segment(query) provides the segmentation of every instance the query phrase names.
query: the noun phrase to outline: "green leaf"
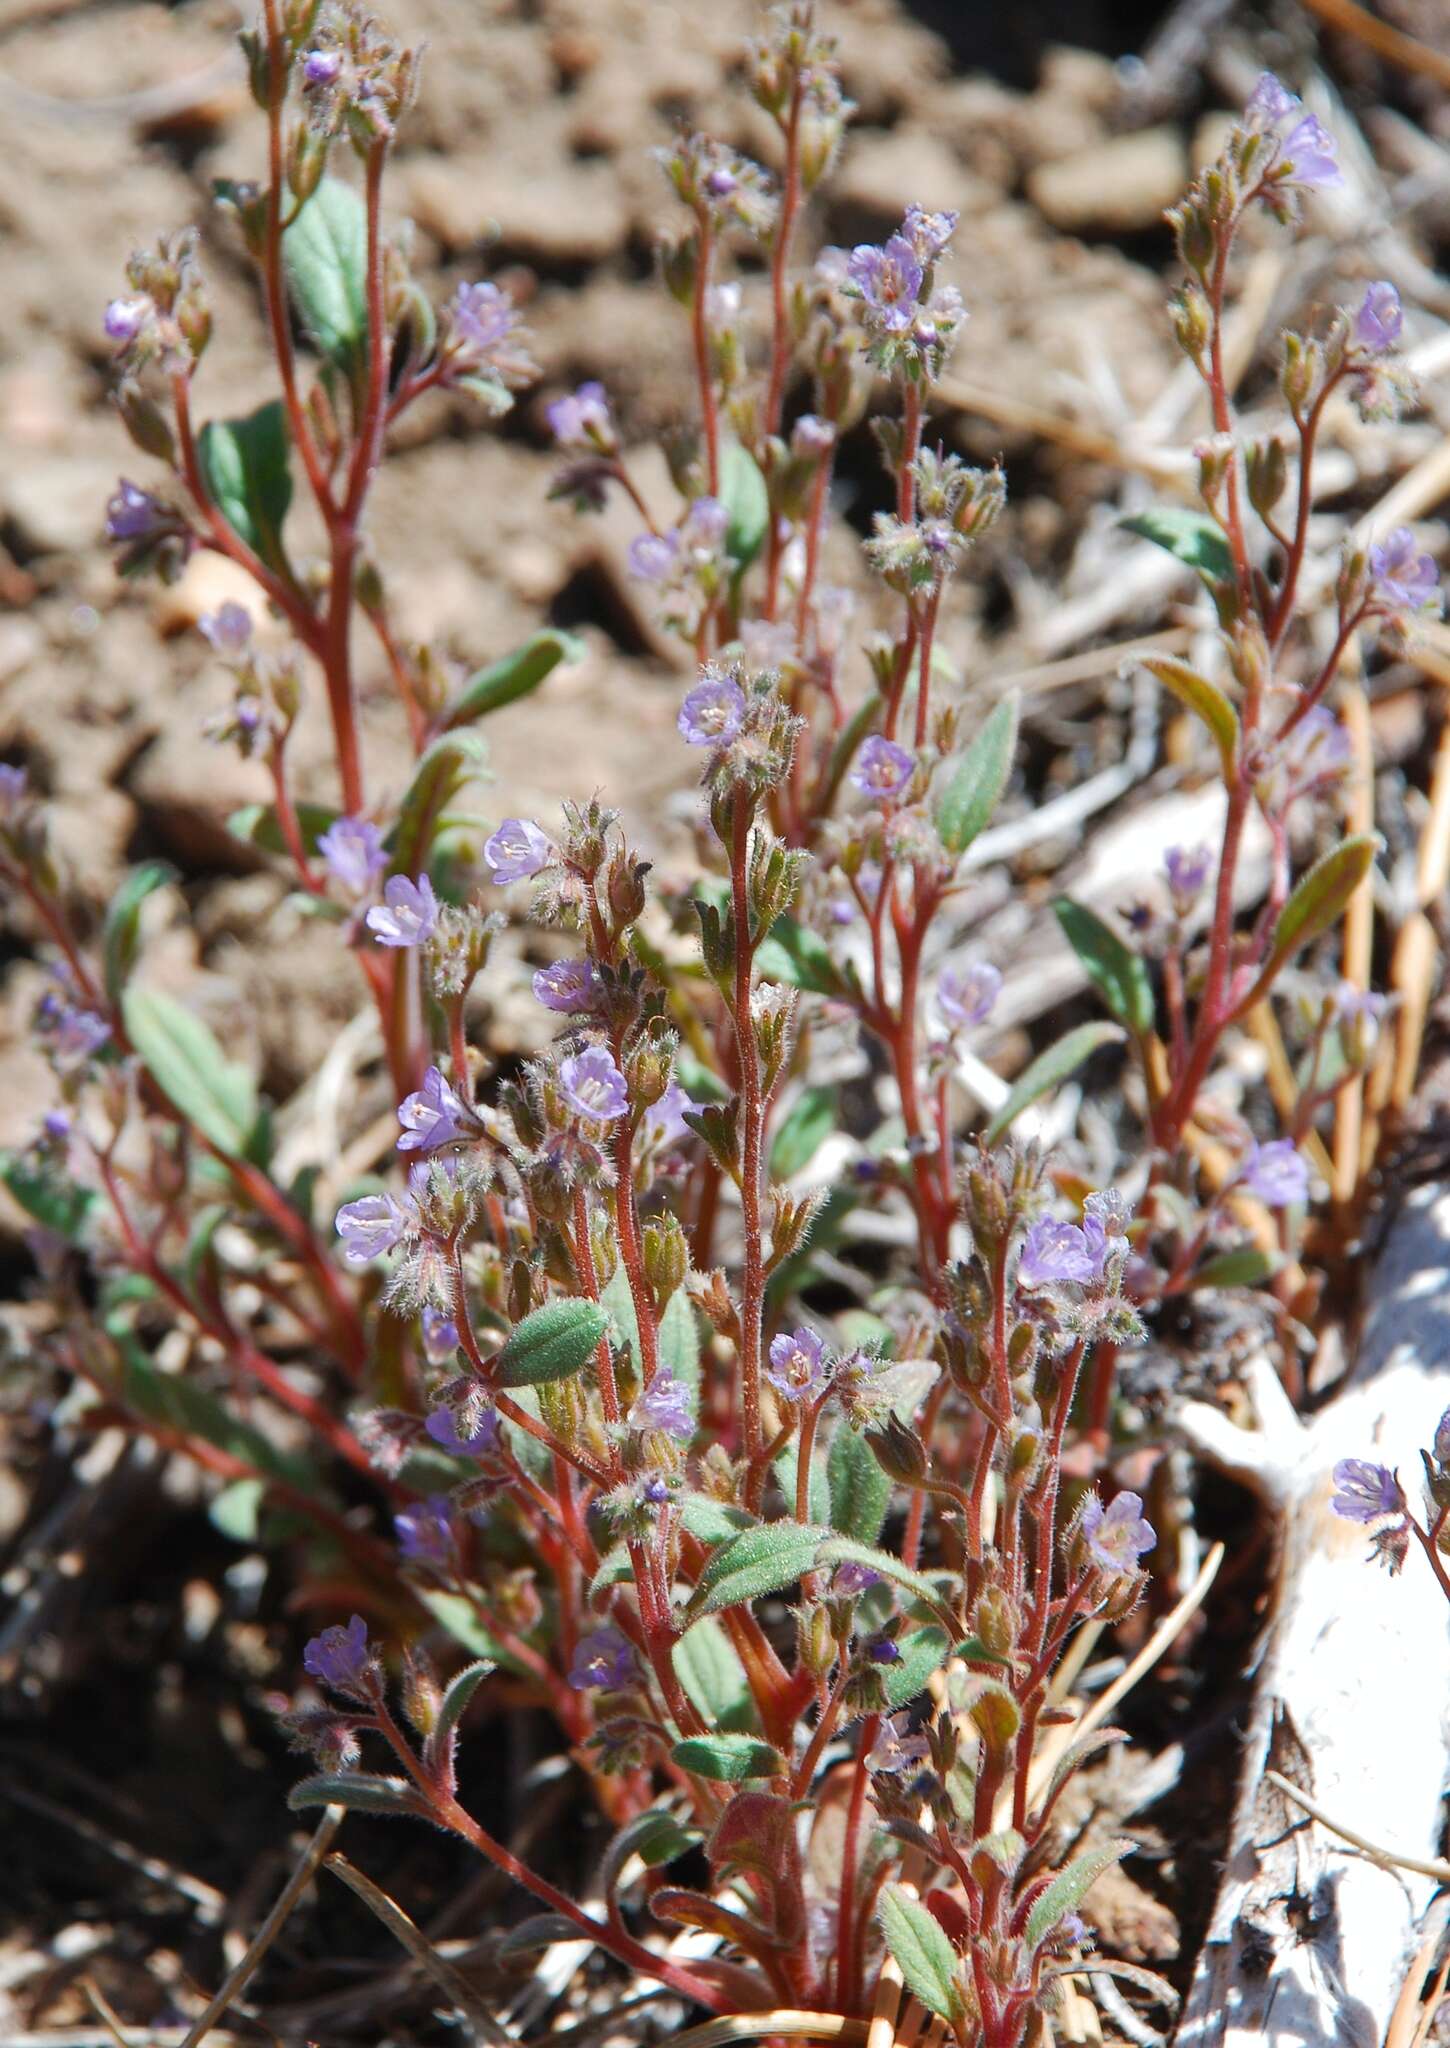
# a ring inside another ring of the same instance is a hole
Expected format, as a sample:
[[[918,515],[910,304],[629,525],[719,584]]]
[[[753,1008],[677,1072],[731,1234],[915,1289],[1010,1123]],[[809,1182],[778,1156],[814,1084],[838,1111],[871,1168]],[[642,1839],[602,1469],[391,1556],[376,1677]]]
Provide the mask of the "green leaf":
[[[103,937],[104,984],[113,1003],[118,1003],[138,954],[140,913],[146,898],[172,878],[176,871],[167,863],[153,860],[131,870],[118,887],[106,912]]]
[[[788,1520],[748,1527],[710,1555],[689,1603],[686,1619],[693,1620],[794,1585],[814,1564],[817,1550],[829,1531]]]
[[[816,1451],[812,1457],[808,1483],[808,1511],[811,1519],[824,1525],[829,1521],[830,1498],[825,1459]],[[795,1505],[797,1496],[798,1460],[798,1440],[792,1440],[777,1456],[774,1466],[785,1502]]]
[[[834,1530],[865,1543],[875,1543],[885,1519],[893,1484],[875,1457],[863,1435],[843,1422],[837,1429],[830,1448],[827,1464],[830,1503],[829,1518]]]
[[[1124,1034],[1117,1024],[1100,1022],[1086,1024],[1071,1030],[1032,1062],[1019,1078],[1007,1099],[988,1126],[985,1134],[987,1142],[993,1143],[1003,1135],[1021,1112],[1050,1090],[1062,1084],[1096,1051],[1108,1044],[1122,1041]]]
[[[965,2002],[957,1978],[957,1958],[949,1939],[933,1915],[899,1883],[884,1886],[877,1911],[888,1949],[900,1968],[905,1985],[922,2006],[949,2022],[954,2022],[965,2013]]]
[[[200,468],[207,490],[229,525],[270,568],[287,570],[281,534],[292,493],[289,437],[282,401],[269,401],[247,417],[207,423],[196,444]]]
[[[293,1811],[323,1805],[339,1805],[345,1808],[380,1815],[427,1817],[420,1795],[405,1779],[356,1773],[340,1772],[310,1776],[294,1786],[288,1796],[288,1805]]]
[[[733,441],[725,443],[720,452],[720,498],[727,511],[726,552],[736,566],[737,577],[755,559],[769,530],[770,508],[766,482],[754,459],[742,445]]]
[[[525,1667],[497,1642],[480,1617],[473,1600],[462,1594],[420,1589],[415,1593],[445,1632],[477,1658],[518,1674],[525,1672]]]
[[[661,1868],[703,1840],[702,1830],[684,1825],[675,1814],[666,1809],[652,1808],[638,1815],[615,1834],[604,1854],[600,1867],[600,1888],[606,1900],[612,1901],[630,1858],[637,1855],[648,1868]]]
[[[1062,929],[1079,960],[1115,1018],[1140,1038],[1150,1033],[1154,1026],[1154,998],[1146,962],[1101,918],[1090,909],[1065,896],[1057,898],[1052,906]]]
[[[602,1594],[618,1584],[628,1583],[633,1578],[633,1563],[626,1543],[620,1542],[610,1547],[602,1556],[587,1588],[586,1599],[593,1606]]]
[[[1266,1284],[1284,1264],[1282,1256],[1269,1254],[1255,1246],[1245,1246],[1218,1254],[1208,1259],[1193,1273],[1193,1287],[1252,1287]]]
[[[512,1331],[495,1363],[495,1383],[504,1388],[531,1386],[572,1377],[583,1368],[608,1330],[610,1319],[602,1307],[591,1301],[562,1299],[548,1302],[525,1317]]]
[[[1018,729],[1019,697],[1012,692],[996,706],[964,754],[953,763],[945,786],[936,803],[935,821],[940,839],[948,852],[959,856],[988,824],[1010,776]]]
[[[43,1227],[72,1244],[83,1243],[87,1220],[100,1198],[95,1192],[73,1183],[52,1168],[38,1164],[34,1156],[18,1150],[0,1150],[0,1179],[18,1204]]]
[[[689,1700],[708,1723],[728,1729],[748,1729],[754,1720],[754,1704],[745,1670],[722,1623],[708,1616],[676,1641],[672,1649],[672,1663]]]
[[[361,366],[367,344],[367,222],[364,201],[352,188],[337,179],[324,178],[283,235],[283,262],[289,294],[302,325],[318,352],[351,379]]]
[[[1056,1876],[1035,1901],[1029,1913],[1025,1932],[1028,1949],[1035,1950],[1066,1914],[1076,1910],[1097,1878],[1126,1854],[1133,1844],[1121,1840],[1079,1856]]]
[[[470,677],[441,718],[441,729],[446,731],[471,723],[533,692],[560,662],[580,662],[585,654],[584,643],[574,636],[553,628],[535,633],[516,651]]]
[[[262,1510],[266,1495],[266,1481],[254,1478],[237,1479],[222,1489],[208,1504],[208,1518],[214,1527],[237,1544],[255,1544],[259,1540]]]
[[[1335,924],[1370,871],[1380,844],[1376,835],[1352,835],[1320,858],[1296,886],[1278,920],[1270,959],[1260,978],[1260,988],[1301,948],[1316,939]]]
[[[402,799],[393,850],[393,871],[415,877],[426,865],[439,819],[460,788],[483,772],[487,757],[487,746],[481,737],[471,732],[447,733],[432,742],[417,763],[410,786]]]
[[[1240,729],[1237,713],[1229,699],[1218,687],[1182,661],[1170,656],[1147,656],[1141,658],[1144,667],[1187,708],[1200,718],[1208,728],[1218,747],[1225,778],[1232,777],[1237,757]]]
[[[228,816],[225,827],[232,836],[263,851],[285,855],[290,851],[282,832],[275,805],[254,803],[239,807]],[[309,854],[316,854],[318,839],[330,829],[340,814],[335,806],[309,802],[298,802],[294,807],[303,844]]]
[[[788,915],[781,915],[756,950],[755,961],[760,975],[767,980],[781,982],[815,993],[834,996],[842,993],[845,985],[825,939]]]
[[[683,1739],[671,1751],[674,1762],[693,1774],[716,1782],[739,1783],[745,1780],[785,1775],[786,1765],[779,1752],[759,1738],[744,1734],[717,1734]]]
[[[472,1662],[455,1675],[446,1688],[427,1738],[427,1753],[430,1760],[447,1755],[449,1744],[469,1704],[480,1686],[498,1667],[492,1659],[484,1658]]]
[[[683,1492],[678,1497],[682,1523],[687,1531],[699,1541],[710,1547],[729,1541],[743,1529],[755,1525],[755,1519],[744,1510],[701,1493]]]
[[[115,1317],[108,1320],[108,1332],[121,1350],[118,1391],[126,1406],[147,1420],[185,1436],[201,1439],[249,1466],[265,1477],[278,1479],[317,1499],[327,1496],[320,1475],[304,1455],[279,1449],[260,1429],[230,1412],[218,1399],[188,1376],[161,1371],[146,1353],[134,1335]]]
[[[257,1102],[252,1078],[245,1069],[228,1061],[211,1029],[190,1010],[162,991],[132,986],[124,990],[121,1007],[127,1037],[162,1093],[219,1151],[236,1159],[247,1155],[257,1121]]]
[[[533,1954],[565,1941],[587,1940],[580,1932],[577,1923],[561,1913],[538,1913],[497,1935],[495,1953],[501,1958]],[[471,2034],[471,2038],[478,2039],[478,2034]]]
[[[1177,506],[1159,506],[1120,521],[1123,528],[1152,542],[1197,572],[1207,582],[1226,582],[1233,577],[1233,563],[1229,545],[1218,523],[1208,514]]]
[[[825,1139],[836,1128],[839,1118],[839,1096],[836,1088],[829,1086],[809,1086],[802,1089],[777,1131],[770,1154],[769,1170],[772,1180],[789,1180],[807,1165]]]
[[[880,1670],[885,1683],[887,1712],[895,1712],[904,1707],[924,1691],[930,1679],[951,1654],[951,1635],[936,1626],[926,1626],[906,1633],[897,1641],[901,1660]]]

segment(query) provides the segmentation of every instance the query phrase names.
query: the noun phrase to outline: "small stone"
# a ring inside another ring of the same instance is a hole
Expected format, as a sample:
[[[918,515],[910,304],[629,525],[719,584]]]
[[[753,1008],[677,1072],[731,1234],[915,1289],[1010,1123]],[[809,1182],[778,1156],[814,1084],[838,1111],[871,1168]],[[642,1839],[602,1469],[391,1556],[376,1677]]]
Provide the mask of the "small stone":
[[[171,638],[196,628],[201,617],[218,612],[225,603],[236,603],[249,612],[255,629],[266,621],[266,603],[256,584],[244,569],[223,555],[200,550],[193,555],[179,580],[174,585],[158,587],[155,604],[155,624],[162,637]]]
[[[1165,126],[1117,137],[1081,152],[1040,165],[1027,178],[1027,194],[1044,218],[1061,232],[1129,232],[1160,226],[1163,211],[1179,197],[1188,176],[1183,143],[1175,130]]]
[[[603,165],[585,163],[563,173],[546,169],[533,176],[514,167],[502,176],[495,157],[417,160],[409,166],[407,208],[421,226],[448,250],[469,250],[491,241],[501,253],[542,265],[599,263],[619,252],[630,228],[627,211],[612,173]]]
[[[879,135],[865,135],[852,139],[832,188],[832,199],[884,226],[896,227],[909,205],[915,204],[929,211],[953,210],[967,216],[989,205],[998,196],[988,182],[967,170],[946,143],[910,127]]]

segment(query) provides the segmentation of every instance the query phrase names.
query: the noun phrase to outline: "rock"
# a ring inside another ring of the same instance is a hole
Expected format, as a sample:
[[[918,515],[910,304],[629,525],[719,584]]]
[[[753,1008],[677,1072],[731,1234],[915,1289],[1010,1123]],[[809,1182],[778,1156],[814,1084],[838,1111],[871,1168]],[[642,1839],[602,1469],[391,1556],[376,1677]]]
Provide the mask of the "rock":
[[[593,264],[606,260],[624,245],[630,223],[612,171],[602,164],[586,163],[564,172],[554,168],[530,175],[519,164],[490,157],[415,160],[408,166],[407,205],[419,224],[448,250],[469,250],[492,241],[501,253],[544,265]]]
[[[886,134],[855,137],[845,153],[831,193],[832,204],[892,227],[899,223],[908,205],[917,204],[929,210],[955,210],[966,215],[980,211],[998,197],[992,185],[966,168],[947,144],[910,126]]]
[[[256,629],[268,619],[266,600],[251,576],[228,558],[206,549],[193,555],[180,579],[173,585],[158,588],[154,613],[156,627],[163,637],[170,638],[194,628],[202,616],[216,611],[226,602],[238,604],[248,612]]]
[[[104,525],[106,503],[116,481],[109,463],[92,455],[68,455],[50,450],[43,461],[19,461],[8,465],[0,482],[0,506],[13,524],[22,547],[37,554],[78,553],[97,546]]]
[[[1182,140],[1174,129],[1165,126],[1116,137],[1077,153],[1041,164],[1027,177],[1027,194],[1047,222],[1065,233],[1129,232],[1158,226],[1164,209],[1177,201],[1187,180],[1187,165]]]

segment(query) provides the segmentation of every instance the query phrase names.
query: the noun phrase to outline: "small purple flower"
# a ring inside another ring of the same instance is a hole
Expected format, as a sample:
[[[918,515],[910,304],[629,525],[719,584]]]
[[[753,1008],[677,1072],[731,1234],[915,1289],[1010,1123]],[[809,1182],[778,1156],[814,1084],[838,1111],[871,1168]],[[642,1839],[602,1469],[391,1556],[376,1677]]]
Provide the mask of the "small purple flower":
[[[1195,903],[1205,886],[1213,866],[1213,854],[1207,846],[1201,846],[1191,851],[1177,846],[1168,849],[1165,855],[1165,870],[1175,909],[1182,915]]]
[[[152,300],[146,294],[123,298],[116,298],[109,302],[105,310],[103,326],[107,338],[124,348],[129,346],[136,340],[154,309]]]
[[[718,553],[724,544],[729,525],[729,513],[723,502],[716,497],[705,495],[693,500],[679,530],[681,540],[692,553],[708,556]]]
[[[1442,1415],[1436,1427],[1433,1440],[1433,1450],[1435,1459],[1442,1464],[1450,1464],[1450,1408]]]
[[[778,1335],[771,1343],[765,1376],[787,1400],[808,1406],[825,1391],[831,1376],[822,1338],[809,1328],[799,1327],[792,1333]]]
[[[717,670],[707,670],[704,677],[685,697],[677,719],[678,730],[690,746],[723,747],[736,737],[744,719],[746,700],[741,686],[729,675]]]
[[[646,1112],[642,1121],[642,1136],[646,1142],[662,1147],[677,1143],[694,1134],[685,1120],[685,1112],[695,1110],[697,1105],[680,1084],[672,1081],[663,1094]]]
[[[1308,114],[1290,131],[1283,143],[1283,158],[1289,163],[1289,174],[1286,183],[1308,189],[1333,187],[1343,183],[1343,174],[1337,162],[1335,140],[1313,114]]]
[[[469,1118],[467,1106],[445,1079],[440,1069],[435,1065],[428,1068],[422,1088],[412,1093],[398,1107],[398,1117],[401,1129],[396,1148],[404,1152],[429,1152],[464,1137]]]
[[[539,827],[529,820],[507,817],[485,843],[484,856],[495,884],[502,885],[532,878],[551,863],[555,857],[553,845]]]
[[[106,538],[113,543],[146,540],[170,522],[170,516],[163,505],[153,496],[129,480],[122,477],[106,508]]]
[[[1439,599],[1439,575],[1433,556],[1417,550],[1413,533],[1407,526],[1393,529],[1384,541],[1370,548],[1370,563],[1373,595],[1388,608],[1397,611],[1421,611]]]
[[[1137,1572],[1140,1558],[1154,1548],[1156,1536],[1151,1524],[1143,1517],[1143,1502],[1136,1493],[1125,1492],[1116,1496],[1106,1509],[1096,1495],[1089,1496],[1082,1515],[1081,1532],[1092,1562],[1102,1571],[1117,1575]]]
[[[632,541],[627,552],[627,563],[630,574],[639,581],[656,584],[665,583],[674,573],[680,552],[678,542],[673,534],[651,534],[640,535]]]
[[[28,771],[24,766],[0,762],[0,823],[12,823],[29,796]]]
[[[910,241],[896,234],[884,246],[860,245],[853,250],[847,262],[847,276],[864,308],[868,325],[883,335],[903,335],[911,330],[923,281],[923,268]]]
[[[344,1244],[344,1256],[349,1264],[362,1265],[395,1249],[413,1226],[413,1219],[398,1197],[386,1193],[362,1197],[342,1206],[336,1214],[335,1227]]]
[[[877,733],[869,737],[862,746],[850,776],[851,784],[874,802],[883,803],[894,800],[908,784],[916,767],[915,756],[905,748]]]
[[[1404,1516],[1405,1502],[1396,1474],[1381,1464],[1355,1459],[1346,1459],[1335,1464],[1332,1475],[1337,1490],[1331,1501],[1332,1510],[1342,1518],[1367,1524],[1387,1515]]]
[[[1028,1228],[1018,1268],[1018,1284],[1034,1289],[1069,1283],[1089,1284],[1101,1276],[1102,1250],[1091,1241],[1082,1227],[1053,1219],[1041,1219]]]
[[[959,968],[948,967],[942,970],[936,990],[936,1004],[943,1018],[955,1029],[968,1029],[983,1023],[991,1013],[1003,985],[1003,977],[997,968],[986,961],[976,961]]]
[[[498,286],[487,280],[460,284],[450,304],[454,332],[473,350],[485,355],[507,340],[519,323],[520,316],[511,298]]]
[[[451,1407],[441,1406],[432,1410],[425,1420],[425,1428],[429,1437],[445,1451],[479,1457],[492,1453],[499,1445],[500,1437],[498,1417],[494,1409],[486,1407],[476,1428],[468,1436],[460,1435],[457,1417]]]
[[[642,1389],[629,1411],[628,1422],[632,1429],[661,1431],[681,1443],[688,1442],[695,1430],[694,1406],[689,1389],[662,1364],[649,1385]]]
[[[559,1071],[561,1089],[570,1108],[580,1117],[591,1122],[612,1121],[626,1114],[629,1106],[626,1080],[608,1050],[600,1046],[593,1046],[562,1061]]]
[[[361,1616],[354,1614],[347,1625],[334,1625],[324,1630],[305,1645],[303,1656],[304,1669],[322,1684],[336,1691],[366,1697],[373,1663],[366,1624]]]
[[[401,1555],[411,1561],[441,1566],[450,1562],[453,1554],[454,1542],[448,1497],[435,1494],[422,1502],[414,1502],[394,1515],[394,1526]]]
[[[549,427],[557,443],[563,448],[613,452],[617,445],[617,437],[605,388],[600,382],[590,381],[580,385],[575,392],[550,402],[546,410]]]
[[[331,86],[339,76],[342,66],[342,53],[334,48],[318,48],[307,51],[303,63],[303,75],[306,84],[321,87]]]
[[[369,910],[366,919],[367,926],[379,943],[389,948],[410,948],[424,945],[436,929],[439,907],[429,876],[424,872],[415,880],[399,875],[390,877],[384,888],[384,903]]]
[[[1239,1185],[1271,1209],[1287,1208],[1306,1201],[1309,1189],[1309,1171],[1293,1140],[1287,1138],[1253,1145],[1240,1171]]]
[[[252,632],[252,620],[247,608],[229,599],[214,612],[203,614],[198,621],[199,630],[215,652],[226,654],[240,653],[249,643]]]
[[[866,1648],[866,1653],[868,1660],[878,1665],[894,1665],[901,1662],[902,1654],[897,1642],[889,1636],[878,1636],[869,1642]]]
[[[792,428],[791,439],[791,452],[799,457],[815,458],[828,453],[834,447],[837,437],[836,429],[832,422],[814,414],[806,414],[799,417]]]
[[[337,818],[325,833],[318,836],[317,848],[330,874],[351,896],[360,897],[370,892],[376,878],[388,864],[380,830],[370,820],[345,815]]]
[[[590,959],[566,959],[537,970],[531,979],[534,997],[549,1011],[565,1015],[586,1013],[594,1007],[599,998],[601,983],[597,968]]]
[[[1264,71],[1260,76],[1246,105],[1244,119],[1245,125],[1252,127],[1273,127],[1294,113],[1301,103],[1297,97],[1286,89],[1272,72]]]
[[[929,266],[943,254],[958,223],[959,215],[956,211],[928,212],[915,204],[907,208],[899,235],[912,249],[917,261],[924,267]]]
[[[597,1689],[616,1690],[630,1685],[639,1673],[634,1648],[620,1630],[611,1625],[580,1638],[568,1677],[570,1687],[579,1691]]]
[[[1354,341],[1374,355],[1388,353],[1399,339],[1404,322],[1399,294],[1391,282],[1382,280],[1369,284],[1354,323]]]
[[[927,1762],[930,1756],[930,1742],[924,1733],[911,1731],[909,1713],[904,1710],[881,1724],[876,1741],[866,1760],[868,1771],[873,1774],[894,1775],[916,1770]]]
[[[871,1586],[881,1582],[881,1575],[867,1566],[848,1560],[838,1566],[832,1579],[832,1589],[835,1594],[849,1598],[857,1597]]]
[[[450,1363],[456,1354],[459,1344],[459,1334],[456,1322],[444,1312],[431,1304],[425,1304],[421,1312],[421,1326],[424,1354],[430,1364],[439,1365]]]

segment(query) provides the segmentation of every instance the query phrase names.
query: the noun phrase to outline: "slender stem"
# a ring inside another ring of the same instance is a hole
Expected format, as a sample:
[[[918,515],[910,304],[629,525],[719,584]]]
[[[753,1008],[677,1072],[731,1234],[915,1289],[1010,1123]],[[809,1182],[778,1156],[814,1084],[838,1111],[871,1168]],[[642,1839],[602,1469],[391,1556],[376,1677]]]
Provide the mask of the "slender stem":
[[[791,354],[791,342],[787,286],[791,248],[801,197],[799,134],[805,87],[804,73],[796,70],[786,126],[781,205],[772,253],[771,276],[772,298],[772,340],[770,377],[763,419],[763,434],[770,437],[779,431],[785,385]]]
[[[751,1007],[753,954],[748,891],[750,812],[744,791],[737,787],[732,802],[731,878],[734,934],[734,1021],[741,1085],[742,1149],[741,1192],[744,1232],[740,1359],[743,1436],[750,1474],[747,1484],[747,1506],[756,1507],[764,1484],[763,1443],[760,1384],[765,1276],[761,1212],[763,1131],[764,1116],[759,1059]]]
[[[696,272],[692,316],[692,330],[706,460],[707,492],[712,497],[718,496],[720,477],[718,404],[711,358],[707,306],[713,266],[714,230],[708,211],[702,207],[697,214],[698,226]]]
[[[262,270],[272,346],[282,385],[290,439],[299,450],[310,485],[325,522],[330,523],[334,508],[331,488],[299,393],[283,271],[283,238],[284,156],[282,127],[288,84],[286,56],[277,0],[264,0],[264,24],[267,47],[269,179]]]

